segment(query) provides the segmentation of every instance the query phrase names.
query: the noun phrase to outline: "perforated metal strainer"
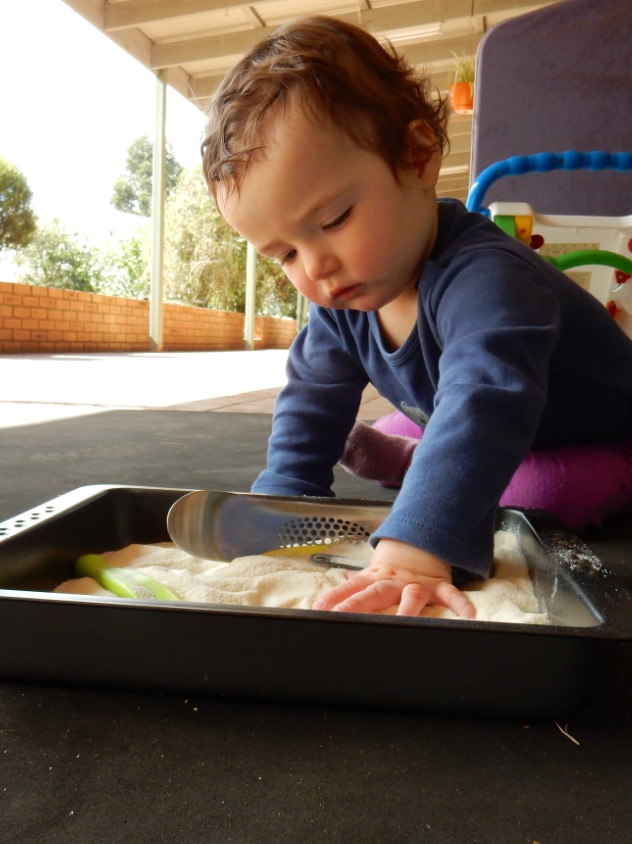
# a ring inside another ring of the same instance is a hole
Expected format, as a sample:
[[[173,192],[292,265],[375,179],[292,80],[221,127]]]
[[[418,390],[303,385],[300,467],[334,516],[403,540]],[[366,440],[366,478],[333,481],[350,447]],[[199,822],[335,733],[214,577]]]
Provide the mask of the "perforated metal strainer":
[[[369,538],[370,532],[361,524],[344,519],[321,516],[308,516],[291,520],[282,525],[277,534],[278,542],[276,547],[283,548],[298,546],[329,544],[336,542],[362,542]]]
[[[364,542],[386,517],[391,505],[387,502],[366,502],[344,499],[316,498],[295,498],[217,491],[192,492],[176,501],[169,511],[167,525],[170,536],[177,546],[194,556],[216,560],[231,560],[237,557],[265,553],[273,549],[317,545],[319,550],[329,544],[343,542]]]

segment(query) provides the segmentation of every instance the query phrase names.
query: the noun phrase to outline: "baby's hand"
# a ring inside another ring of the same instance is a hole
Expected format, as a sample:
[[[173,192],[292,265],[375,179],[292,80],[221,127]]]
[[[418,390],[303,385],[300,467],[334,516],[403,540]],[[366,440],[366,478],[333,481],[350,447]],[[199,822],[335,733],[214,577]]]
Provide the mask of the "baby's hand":
[[[349,573],[345,582],[323,594],[314,604],[313,609],[373,613],[398,605],[397,615],[416,616],[428,605],[442,605],[454,611],[458,616],[471,619],[475,617],[475,608],[466,596],[452,584],[450,566],[439,558],[413,546],[392,539],[382,539],[373,553],[369,566],[361,571]]]

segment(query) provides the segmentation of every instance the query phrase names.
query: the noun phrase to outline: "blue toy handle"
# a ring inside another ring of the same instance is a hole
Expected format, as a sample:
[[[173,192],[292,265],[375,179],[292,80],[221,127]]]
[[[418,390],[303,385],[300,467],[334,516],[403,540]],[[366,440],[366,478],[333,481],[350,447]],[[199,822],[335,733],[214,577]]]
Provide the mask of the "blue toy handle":
[[[586,152],[569,151],[561,153],[540,153],[528,156],[513,156],[491,165],[481,172],[471,187],[466,204],[467,210],[486,213],[482,205],[483,198],[493,182],[505,176],[511,175],[516,176],[531,172],[549,172],[553,170],[564,170],[571,171],[580,169],[601,170],[615,170],[623,172],[632,170],[632,153],[609,153],[601,151]]]

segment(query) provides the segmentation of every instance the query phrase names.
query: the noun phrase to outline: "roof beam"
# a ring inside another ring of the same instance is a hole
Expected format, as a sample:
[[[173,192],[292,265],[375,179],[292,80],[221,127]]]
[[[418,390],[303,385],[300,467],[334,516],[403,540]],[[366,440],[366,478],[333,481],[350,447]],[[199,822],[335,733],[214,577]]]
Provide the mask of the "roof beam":
[[[104,4],[103,14],[104,30],[110,32],[160,21],[241,6],[248,5],[241,0],[127,0],[127,2]]]
[[[155,70],[178,65],[182,65],[210,58],[240,55],[246,52],[267,35],[274,31],[275,27],[263,27],[261,28],[200,38],[190,39],[162,44],[155,44],[152,49],[151,62],[151,68]]]
[[[243,6],[260,19],[266,18],[266,0],[261,0],[249,3],[242,0],[128,0],[118,3],[109,3],[102,0],[92,0],[93,7],[98,7],[102,18],[104,32],[111,32],[155,22]],[[501,18],[515,16],[518,7],[524,12],[549,4],[544,0],[477,0],[449,0],[449,9],[440,7],[439,18],[444,20],[467,15],[477,16],[492,15]],[[412,15],[418,25],[437,17],[436,8],[421,0],[383,8],[379,10],[372,10],[367,0],[359,0],[360,14],[381,12],[397,16],[401,10],[414,8]],[[66,0],[71,6],[73,0]]]
[[[156,22],[230,8],[241,7],[251,8],[259,18],[266,18],[266,0],[261,0],[248,3],[243,0],[126,0],[126,2],[114,3],[102,2],[103,9],[104,31],[109,32]],[[416,0],[385,8],[381,11],[397,15],[399,10],[415,8],[413,15],[417,23],[423,23],[425,18],[437,16],[425,0]],[[450,9],[449,18],[470,14],[472,0],[449,0]],[[511,0],[485,0],[493,8],[511,6]],[[361,14],[375,12],[366,0],[358,0]],[[517,0],[517,2],[533,2],[533,0]],[[357,13],[352,16],[357,22]],[[330,13],[336,15],[335,9]]]
[[[190,91],[189,98],[198,105],[204,104],[213,93],[223,79],[225,74],[223,73],[219,75],[211,75],[198,78],[193,76],[190,80],[189,87]]]
[[[155,45],[152,52],[152,68],[156,69],[218,57],[240,55],[246,52],[268,34],[272,33],[277,27],[273,25],[251,30],[187,39]],[[386,34],[390,31],[411,29],[411,40],[415,40],[414,32],[425,26],[436,24],[438,34],[441,21],[437,23],[432,4],[421,2],[414,2],[362,12],[361,23],[367,30]],[[471,6],[471,0],[453,0],[463,7],[463,14],[459,16],[463,22],[463,26],[474,32],[474,26],[468,16]],[[359,19],[357,13],[336,15],[341,20],[357,24]],[[258,4],[261,15],[265,12],[264,4]],[[454,33],[450,32],[448,37],[454,37]],[[417,37],[423,37],[421,32]]]
[[[512,0],[450,0],[449,19],[437,20],[438,15],[444,18],[448,9],[421,0],[373,9],[363,9],[360,13],[360,21],[367,30],[387,36],[392,33],[395,44],[421,42],[424,38],[424,28],[436,28],[426,36],[428,40],[479,34],[484,28],[483,13],[499,15],[511,14]],[[256,15],[255,22],[266,21],[266,1],[245,4],[242,0],[126,0],[126,2],[103,5],[104,25],[106,32],[119,32],[119,39],[125,31],[149,22],[197,14],[214,10],[248,6]],[[251,29],[152,44],[151,69],[156,70],[226,56],[232,61],[235,55],[242,55],[268,34],[277,29],[275,23],[268,26],[257,26]],[[351,23],[358,23],[358,12],[336,16]],[[514,4],[533,7],[533,0],[513,0]]]

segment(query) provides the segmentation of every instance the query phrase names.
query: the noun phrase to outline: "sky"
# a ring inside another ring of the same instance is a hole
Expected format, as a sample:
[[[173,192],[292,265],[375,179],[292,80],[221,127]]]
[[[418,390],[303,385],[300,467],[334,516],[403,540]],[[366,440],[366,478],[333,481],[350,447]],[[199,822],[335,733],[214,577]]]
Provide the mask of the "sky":
[[[112,232],[129,230],[135,218],[115,211],[110,203],[115,179],[124,173],[128,147],[134,139],[145,133],[153,140],[155,113],[156,85],[155,76],[60,0],[0,0],[0,156],[15,165],[24,175],[33,193],[32,208],[42,223],[57,217],[65,230],[97,238]],[[203,113],[170,87],[167,94],[167,138],[179,162],[187,168],[199,162],[200,139],[204,121]]]

